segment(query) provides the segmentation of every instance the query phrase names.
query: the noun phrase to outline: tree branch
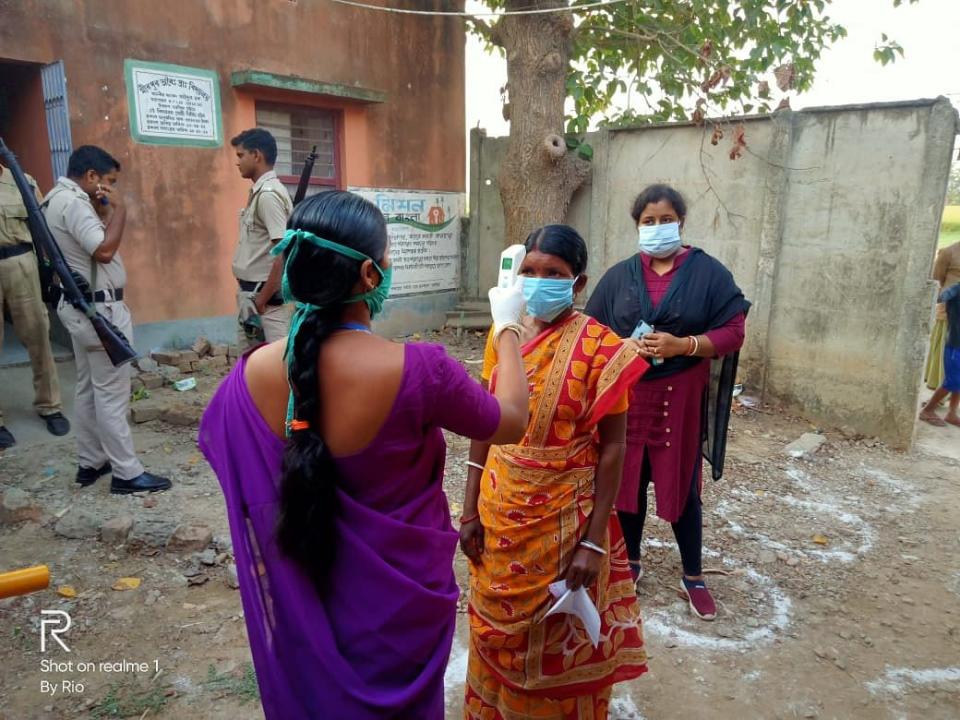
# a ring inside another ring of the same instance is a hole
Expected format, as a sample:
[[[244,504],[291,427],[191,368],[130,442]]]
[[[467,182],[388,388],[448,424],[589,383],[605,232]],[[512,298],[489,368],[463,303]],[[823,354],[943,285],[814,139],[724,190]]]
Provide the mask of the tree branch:
[[[657,37],[660,33],[655,31],[655,33],[651,34],[627,31],[617,27],[612,26],[604,29],[605,32],[640,41],[644,41],[651,42],[657,39]]]
[[[469,31],[477,35],[494,47],[504,48],[504,43],[501,32],[500,24],[501,20],[493,21],[486,21],[477,17],[472,17],[467,19],[467,26]]]
[[[705,163],[705,158],[709,157],[706,152],[704,145],[706,137],[706,126],[704,126],[699,151],[699,162],[702,174],[708,188],[708,191],[714,195],[719,205],[726,213],[728,221],[736,228],[737,224],[733,218],[737,218],[748,219],[745,215],[732,212],[728,207],[713,185]]]

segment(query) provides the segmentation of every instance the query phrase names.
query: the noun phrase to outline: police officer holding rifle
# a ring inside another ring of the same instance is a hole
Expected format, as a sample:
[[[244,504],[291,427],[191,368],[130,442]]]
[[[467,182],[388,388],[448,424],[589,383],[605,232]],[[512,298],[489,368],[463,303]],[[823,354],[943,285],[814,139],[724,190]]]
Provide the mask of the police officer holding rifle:
[[[126,210],[115,188],[121,166],[107,151],[95,146],[80,146],[69,158],[67,177],[61,177],[44,201],[42,214],[17,160],[0,139],[0,158],[13,174],[27,210],[32,235],[50,261],[63,286],[63,297],[59,300],[58,315],[71,336],[77,367],[77,383],[74,418],[79,466],[76,481],[82,486],[92,485],[102,475],[112,473],[111,493],[121,494],[169,490],[171,481],[144,471],[135,451],[127,416],[130,393],[130,362],[137,356],[131,345],[132,318],[123,298],[127,274],[118,252],[126,221]]]

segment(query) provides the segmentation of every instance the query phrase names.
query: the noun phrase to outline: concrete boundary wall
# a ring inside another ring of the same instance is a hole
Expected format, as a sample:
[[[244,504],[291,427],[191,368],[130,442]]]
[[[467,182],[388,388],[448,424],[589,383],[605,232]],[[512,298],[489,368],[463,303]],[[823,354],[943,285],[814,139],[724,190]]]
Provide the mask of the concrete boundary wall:
[[[634,197],[647,183],[667,182],[684,192],[690,206],[684,237],[724,261],[753,303],[741,375],[749,394],[782,403],[813,420],[830,426],[847,427],[905,448],[912,443],[935,288],[930,278],[954,140],[958,129],[957,112],[944,97],[933,100],[781,111],[772,116],[736,119],[722,125],[726,136],[715,146],[711,144],[712,127],[677,124],[600,131],[588,137],[595,150],[592,175],[575,197],[566,219],[587,238],[590,255],[588,293],[607,267],[636,251],[636,235],[628,210]],[[489,138],[479,129],[471,136],[470,229],[463,251],[463,296],[479,297],[495,282],[497,257],[503,246],[503,222],[497,175],[506,144],[504,138]],[[737,122],[745,125],[747,148],[742,159],[729,160],[730,137]]]

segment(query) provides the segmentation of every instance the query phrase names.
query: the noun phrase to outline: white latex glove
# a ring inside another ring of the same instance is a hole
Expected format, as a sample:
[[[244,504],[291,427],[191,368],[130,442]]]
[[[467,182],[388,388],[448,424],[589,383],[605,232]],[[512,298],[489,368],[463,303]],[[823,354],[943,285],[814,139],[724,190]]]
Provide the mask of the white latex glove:
[[[488,292],[495,336],[505,327],[519,324],[520,318],[524,311],[526,302],[522,292],[523,278],[519,277],[515,285],[511,288],[493,287]]]

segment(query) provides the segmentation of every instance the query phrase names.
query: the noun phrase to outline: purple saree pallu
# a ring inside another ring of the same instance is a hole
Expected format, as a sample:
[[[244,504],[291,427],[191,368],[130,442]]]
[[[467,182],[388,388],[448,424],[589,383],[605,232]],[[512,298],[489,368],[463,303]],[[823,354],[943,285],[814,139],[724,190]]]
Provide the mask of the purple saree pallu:
[[[446,448],[441,427],[469,437],[490,438],[499,423],[499,405],[439,345],[407,345],[401,386],[386,422],[366,450],[335,459],[339,471],[335,558],[324,594],[320,595],[298,566],[281,553],[274,539],[279,506],[279,478],[285,442],[273,434],[255,407],[244,380],[245,357],[225,379],[204,414],[199,433],[200,447],[219,479],[225,497],[245,619],[264,710],[267,720],[400,718],[439,719],[444,715],[443,677],[454,633],[458,590],[451,565],[458,537],[452,526],[442,484]]]

